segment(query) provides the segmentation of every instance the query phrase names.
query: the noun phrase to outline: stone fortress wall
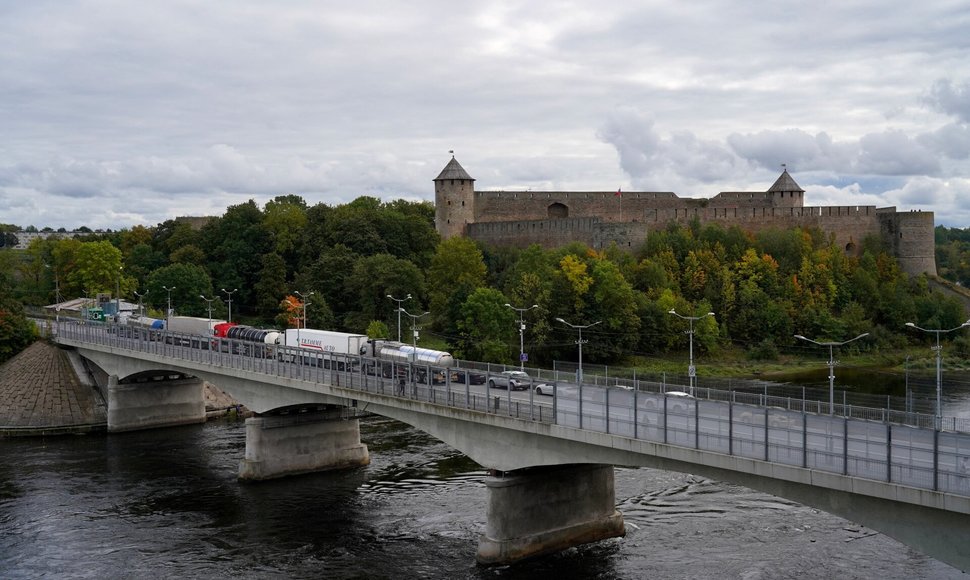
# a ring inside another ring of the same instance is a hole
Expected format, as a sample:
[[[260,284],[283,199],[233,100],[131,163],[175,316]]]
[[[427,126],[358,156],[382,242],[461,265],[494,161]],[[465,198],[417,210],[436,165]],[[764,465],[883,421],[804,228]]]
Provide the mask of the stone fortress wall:
[[[686,226],[696,217],[702,224],[716,223],[726,229],[732,226],[754,233],[767,229],[817,228],[828,234],[849,254],[858,255],[862,240],[869,235],[882,237],[907,273],[936,275],[933,212],[897,212],[894,207],[856,206],[805,207],[804,192],[785,170],[768,192],[723,192],[712,198],[682,198],[671,192],[556,192],[474,191],[474,179],[453,158],[435,181],[436,197],[436,226],[443,238],[464,235],[488,245],[523,247],[534,243],[550,249],[578,240],[594,248],[604,248],[614,243],[623,248],[633,250],[643,243],[649,232],[664,229],[673,222]]]

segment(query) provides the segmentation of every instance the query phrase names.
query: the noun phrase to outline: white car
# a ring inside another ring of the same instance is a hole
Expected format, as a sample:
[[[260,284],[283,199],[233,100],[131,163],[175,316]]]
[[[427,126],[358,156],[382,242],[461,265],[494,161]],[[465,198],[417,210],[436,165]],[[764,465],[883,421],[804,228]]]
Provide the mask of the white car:
[[[488,381],[489,388],[502,388],[516,390],[522,390],[527,389],[532,380],[528,374],[522,371],[517,371],[512,370],[505,371],[498,375],[491,376]]]
[[[534,386],[534,390],[536,394],[541,395],[553,396],[555,393],[555,386],[550,384],[544,383],[536,383]]]

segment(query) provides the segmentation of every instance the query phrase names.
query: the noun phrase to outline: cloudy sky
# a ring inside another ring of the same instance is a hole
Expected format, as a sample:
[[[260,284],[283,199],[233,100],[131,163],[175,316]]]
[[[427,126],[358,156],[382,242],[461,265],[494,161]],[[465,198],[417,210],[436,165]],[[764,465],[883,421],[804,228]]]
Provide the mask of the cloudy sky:
[[[311,203],[341,204],[360,196],[433,200],[433,179],[454,152],[480,189],[673,191],[684,197],[710,197],[720,191],[766,190],[785,164],[806,193],[806,205],[868,205],[935,211],[937,224],[970,228],[970,10],[964,0],[805,2],[667,1],[528,2],[227,0],[139,2],[123,0],[0,0],[0,223],[58,227],[119,228],[155,224],[179,215],[221,215],[229,205],[295,192]]]

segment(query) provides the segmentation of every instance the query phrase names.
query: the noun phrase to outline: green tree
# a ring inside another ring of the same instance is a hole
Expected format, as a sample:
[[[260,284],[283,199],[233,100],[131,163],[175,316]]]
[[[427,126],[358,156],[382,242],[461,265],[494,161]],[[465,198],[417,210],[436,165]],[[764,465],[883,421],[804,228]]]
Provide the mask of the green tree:
[[[123,275],[122,252],[110,243],[105,241],[98,242],[83,242],[77,249],[76,258],[73,269],[68,273],[68,280],[71,284],[80,288],[90,296],[100,293],[106,293],[114,295],[120,279],[122,293],[129,292],[134,283]]]
[[[457,326],[461,333],[461,338],[456,353],[459,357],[474,360],[513,362],[510,346],[516,325],[516,313],[505,306],[507,299],[498,290],[480,287],[475,289],[461,307],[461,317],[457,322]]]
[[[199,266],[192,264],[172,264],[158,269],[150,275],[147,284],[147,291],[146,302],[160,309],[164,312],[168,305],[169,295],[174,314],[189,316],[208,316],[208,304],[200,297],[203,295],[211,299],[214,295],[211,280],[207,272]],[[166,288],[173,289],[169,292]]]
[[[202,248],[206,251],[209,269],[218,288],[236,288],[239,293],[233,295],[234,309],[241,313],[255,310],[256,298],[256,286],[259,280],[262,256],[270,251],[272,246],[271,236],[264,223],[263,214],[252,199],[245,203],[229,207],[222,218],[212,220],[201,229]]]
[[[286,279],[286,265],[283,259],[279,254],[273,252],[264,255],[261,260],[262,266],[255,288],[257,313],[266,321],[273,319],[278,312],[280,301],[287,293],[288,289]]]
[[[453,303],[452,299],[455,294],[485,286],[486,268],[482,253],[471,239],[461,237],[453,237],[441,242],[438,246],[427,275],[430,309],[439,329],[453,326],[454,322],[449,313],[449,304]]]
[[[22,307],[11,298],[6,299],[0,299],[0,364],[5,362],[29,346],[36,338],[36,325],[24,315]]]
[[[356,297],[356,308],[345,314],[344,325],[349,331],[358,332],[364,331],[372,320],[382,320],[390,322],[392,317],[396,328],[396,303],[388,299],[386,295],[408,288],[416,289],[410,292],[414,298],[407,310],[413,314],[423,312],[421,298],[424,294],[424,280],[421,271],[411,262],[386,254],[379,254],[362,258],[354,265],[353,271],[346,281],[347,290]]]
[[[304,230],[307,224],[307,208],[306,203],[302,197],[290,194],[276,197],[267,203],[264,210],[265,225],[272,238],[274,252],[283,258],[290,274],[298,268],[298,253],[302,244]]]

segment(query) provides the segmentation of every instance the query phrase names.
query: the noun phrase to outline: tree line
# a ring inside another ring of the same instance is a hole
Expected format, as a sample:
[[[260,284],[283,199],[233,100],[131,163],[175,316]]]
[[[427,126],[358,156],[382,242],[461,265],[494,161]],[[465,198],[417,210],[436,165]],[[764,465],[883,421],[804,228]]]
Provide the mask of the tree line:
[[[577,331],[568,325],[596,324],[583,332],[584,361],[618,364],[634,356],[656,357],[687,348],[686,322],[669,311],[688,316],[715,313],[696,322],[693,346],[701,352],[736,347],[754,357],[771,358],[795,343],[794,334],[836,342],[868,331],[870,340],[853,343],[858,349],[898,348],[927,338],[905,328],[907,321],[926,328],[953,328],[967,319],[961,302],[930,290],[925,277],[908,277],[878,238],[863,239],[861,256],[847,255],[829,236],[815,229],[770,230],[755,234],[714,224],[672,225],[649,233],[644,244],[632,252],[612,247],[595,250],[577,242],[557,249],[484,247],[466,238],[440,239],[434,228],[434,207],[431,203],[361,197],[344,205],[308,204],[298,195],[282,195],[261,206],[250,200],[198,225],[182,219],[65,239],[36,240],[17,261],[7,261],[16,299],[39,306],[60,299],[116,293],[162,314],[169,303],[181,315],[227,317],[230,302],[234,320],[261,326],[283,327],[298,324],[305,305],[307,327],[397,337],[398,297],[406,313],[402,318],[404,340],[410,343],[412,321],[422,328],[420,344],[452,351],[459,358],[507,363],[519,361],[520,319],[528,329],[521,335],[533,363],[576,358]],[[941,272],[959,275],[966,248],[970,233],[937,228]]]

